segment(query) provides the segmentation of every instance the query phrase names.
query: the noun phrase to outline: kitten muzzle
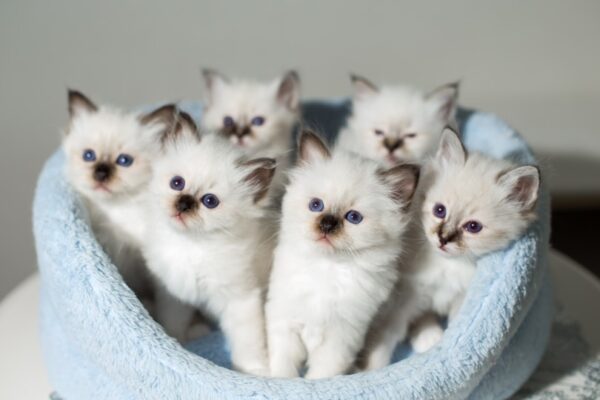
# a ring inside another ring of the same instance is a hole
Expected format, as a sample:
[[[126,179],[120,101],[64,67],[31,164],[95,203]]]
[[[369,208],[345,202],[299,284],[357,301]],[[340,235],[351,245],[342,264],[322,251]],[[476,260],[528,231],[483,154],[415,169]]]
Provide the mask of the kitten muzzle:
[[[110,179],[113,175],[114,167],[108,163],[102,162],[97,164],[96,164],[93,172],[93,176],[94,180],[100,183],[104,183]]]
[[[198,208],[198,203],[196,199],[190,195],[181,195],[177,200],[175,204],[175,209],[180,213],[185,213],[190,212]]]
[[[438,232],[438,237],[440,244],[441,247],[443,247],[449,243],[455,241],[459,238],[460,234],[460,232],[459,231],[455,231],[448,233],[450,234],[445,235],[442,233],[442,229],[440,228]]]
[[[383,142],[384,146],[387,148],[390,153],[393,153],[395,150],[403,145],[403,140],[399,139],[385,138]]]
[[[333,234],[340,229],[342,225],[340,220],[335,216],[331,214],[325,214],[321,219],[319,223],[319,228],[322,233],[326,235],[329,234]]]

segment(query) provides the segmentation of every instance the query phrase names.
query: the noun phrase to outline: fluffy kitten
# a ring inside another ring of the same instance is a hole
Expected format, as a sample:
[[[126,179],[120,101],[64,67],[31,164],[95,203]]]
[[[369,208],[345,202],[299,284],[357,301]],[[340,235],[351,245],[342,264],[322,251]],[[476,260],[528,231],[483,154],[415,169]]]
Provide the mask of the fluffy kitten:
[[[182,302],[199,308],[218,322],[229,342],[234,368],[244,372],[263,375],[268,374],[268,367],[264,326],[264,292],[271,262],[272,246],[265,221],[266,193],[275,170],[275,160],[266,158],[244,161],[239,150],[231,146],[219,136],[209,135],[200,138],[192,119],[182,112],[177,127],[165,141],[165,155],[156,162],[155,173],[151,185],[151,208],[147,217],[151,218],[144,254],[149,268],[162,283],[167,291]],[[159,298],[157,306],[157,318],[169,333],[188,325],[193,309],[174,311]]]
[[[202,120],[202,127],[206,130],[219,132],[235,145],[240,147],[248,157],[269,157],[277,160],[278,171],[272,185],[280,190],[284,183],[284,173],[290,165],[290,157],[293,129],[299,120],[300,110],[300,82],[298,74],[294,71],[289,71],[281,78],[268,83],[243,80],[232,80],[213,70],[204,70],[203,74],[207,91],[206,106]]]
[[[128,285],[139,294],[147,289],[146,273],[139,249],[144,235],[146,215],[140,204],[152,175],[151,164],[160,149],[160,138],[173,122],[176,109],[173,105],[164,106],[148,114],[138,115],[104,106],[98,106],[78,91],[71,90],[67,93],[70,122],[63,139],[63,148],[67,158],[66,175],[75,190],[81,194],[89,210],[92,227],[97,238],[119,269]]]
[[[338,145],[343,148],[380,162],[384,165],[392,166],[402,161],[422,161],[435,147],[439,139],[439,135],[445,126],[454,124],[458,93],[458,83],[453,83],[442,86],[428,94],[409,87],[384,87],[380,89],[366,79],[352,74],[351,78],[354,87],[353,112],[345,127],[339,134]]]
[[[507,161],[493,159],[478,153],[467,153],[456,133],[447,128],[443,134],[436,157],[431,163],[423,179],[425,195],[421,210],[422,231],[426,239],[415,255],[414,261],[404,264],[402,281],[381,326],[375,326],[368,351],[367,368],[372,369],[387,365],[397,344],[405,339],[409,325],[430,310],[451,320],[459,310],[468,287],[475,272],[476,260],[485,254],[504,248],[512,241],[521,236],[536,216],[535,209],[540,181],[539,170],[533,166],[517,166]],[[418,333],[413,340],[413,346],[417,352],[426,351],[441,339],[442,330],[436,320],[428,316],[419,322]]]
[[[323,142],[312,132],[303,132],[299,142],[299,154],[300,166],[291,171],[290,182],[284,197],[279,242],[274,254],[274,263],[266,306],[271,375],[278,377],[296,377],[306,360],[308,367],[306,378],[312,379],[328,377],[347,372],[362,346],[367,329],[378,308],[388,296],[398,278],[398,258],[403,248],[403,235],[410,219],[407,210],[418,181],[419,169],[412,165],[402,165],[386,170],[380,169],[376,163],[345,152],[331,154]]]

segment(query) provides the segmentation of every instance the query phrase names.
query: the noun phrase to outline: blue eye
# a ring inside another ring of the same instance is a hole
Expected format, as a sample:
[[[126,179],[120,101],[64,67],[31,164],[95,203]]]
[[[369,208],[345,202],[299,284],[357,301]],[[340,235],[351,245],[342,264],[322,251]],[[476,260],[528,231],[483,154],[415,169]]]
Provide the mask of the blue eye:
[[[309,210],[313,212],[319,212],[323,211],[324,207],[324,204],[322,200],[317,198],[313,198],[309,203]]]
[[[261,116],[256,116],[251,120],[251,124],[255,126],[260,126],[264,124],[265,120],[265,118]]]
[[[96,160],[96,155],[94,151],[90,149],[86,149],[83,154],[83,160],[87,162],[92,162]]]
[[[235,122],[233,118],[229,116],[225,116],[223,119],[223,126],[227,128],[230,128],[235,126]]]
[[[134,160],[135,159],[131,156],[127,154],[120,154],[117,158],[116,163],[121,166],[126,167],[127,167],[131,166]]]
[[[433,213],[435,217],[442,219],[446,217],[446,210],[445,206],[439,203],[434,204]]]
[[[174,190],[178,191],[182,191],[185,187],[185,181],[183,177],[179,176],[176,176],[171,179],[170,183],[170,187]]]
[[[205,194],[201,199],[203,205],[210,209],[216,208],[220,203],[218,197],[213,194],[208,193],[210,194]]]
[[[479,233],[482,229],[483,227],[481,223],[477,221],[473,220],[471,220],[466,223],[463,227],[463,229],[467,230],[469,232],[474,234]]]
[[[357,211],[353,210],[351,210],[346,213],[345,218],[347,221],[353,224],[359,224],[363,219],[363,218],[362,214]]]

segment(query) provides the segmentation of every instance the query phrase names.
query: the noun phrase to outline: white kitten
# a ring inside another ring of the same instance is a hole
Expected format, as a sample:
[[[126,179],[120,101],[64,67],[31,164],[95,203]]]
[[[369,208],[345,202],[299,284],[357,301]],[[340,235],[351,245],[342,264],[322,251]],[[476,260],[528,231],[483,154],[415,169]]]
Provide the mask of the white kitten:
[[[164,285],[167,291],[182,302],[201,309],[218,322],[230,344],[233,367],[244,372],[263,375],[268,373],[268,368],[264,322],[264,292],[271,263],[272,247],[265,220],[266,194],[275,169],[275,160],[266,158],[243,161],[239,150],[231,146],[221,136],[209,135],[200,138],[192,119],[182,112],[177,127],[165,141],[165,156],[156,163],[154,177],[151,184],[152,207],[148,216],[151,220],[144,253],[150,270]],[[160,302],[157,306],[157,318],[169,333],[188,325],[192,309],[177,310],[178,314]]]
[[[476,260],[485,254],[504,248],[512,241],[521,236],[529,225],[536,217],[535,206],[537,201],[540,178],[538,169],[533,166],[517,166],[507,161],[493,159],[478,153],[467,153],[457,135],[449,128],[443,133],[436,159],[431,162],[423,180],[425,197],[421,209],[422,229],[426,238],[412,261],[404,265],[402,282],[382,326],[376,326],[367,351],[367,369],[373,369],[387,365],[397,344],[405,339],[409,325],[430,310],[451,320],[458,312],[475,271]],[[418,331],[413,340],[414,350],[424,352],[439,341],[442,331],[438,323],[429,319],[419,321]]]
[[[376,163],[345,152],[335,152],[332,156],[322,141],[312,132],[303,132],[299,144],[299,157],[301,165],[291,171],[289,184],[284,197],[279,242],[274,254],[274,265],[271,277],[266,308],[271,374],[277,377],[296,377],[306,360],[309,367],[305,377],[311,379],[328,377],[347,372],[354,362],[357,352],[362,348],[367,329],[379,307],[386,299],[398,278],[398,258],[403,248],[403,235],[410,219],[407,211],[418,180],[419,168],[412,165],[401,165],[388,170],[381,170]]]
[[[454,125],[458,93],[458,84],[454,83],[443,86],[428,94],[409,87],[384,87],[380,89],[364,78],[353,75],[351,79],[354,87],[353,110],[345,128],[339,133],[338,146],[361,155],[378,161],[387,166],[392,166],[401,161],[422,161],[435,147],[438,142],[440,133],[446,125]]]
[[[174,105],[164,106],[148,114],[138,115],[103,106],[99,107],[78,91],[69,90],[68,96],[70,123],[63,140],[63,148],[67,157],[66,175],[72,185],[83,197],[90,214],[92,227],[97,238],[119,269],[125,280],[138,294],[147,290],[147,278],[139,249],[144,235],[146,215],[140,205],[152,175],[151,164],[160,150],[160,137],[174,120],[176,110]]]
[[[203,74],[207,91],[206,106],[202,120],[202,126],[205,130],[221,132],[232,143],[240,147],[248,157],[269,157],[277,160],[277,173],[271,186],[280,191],[285,182],[284,175],[289,166],[292,147],[292,136],[295,125],[298,123],[300,114],[300,82],[298,74],[294,71],[289,71],[281,78],[268,83],[237,79],[232,80],[213,70],[204,70]]]

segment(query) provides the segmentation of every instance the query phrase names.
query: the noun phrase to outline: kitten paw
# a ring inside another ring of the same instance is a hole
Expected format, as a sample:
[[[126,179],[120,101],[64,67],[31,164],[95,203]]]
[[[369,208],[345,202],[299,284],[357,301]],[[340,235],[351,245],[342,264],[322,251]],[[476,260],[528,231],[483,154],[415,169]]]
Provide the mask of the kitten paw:
[[[417,353],[423,353],[429,350],[433,347],[442,339],[443,333],[443,329],[438,325],[432,325],[434,326],[429,326],[419,331],[416,335],[411,338],[411,343],[413,350]]]

